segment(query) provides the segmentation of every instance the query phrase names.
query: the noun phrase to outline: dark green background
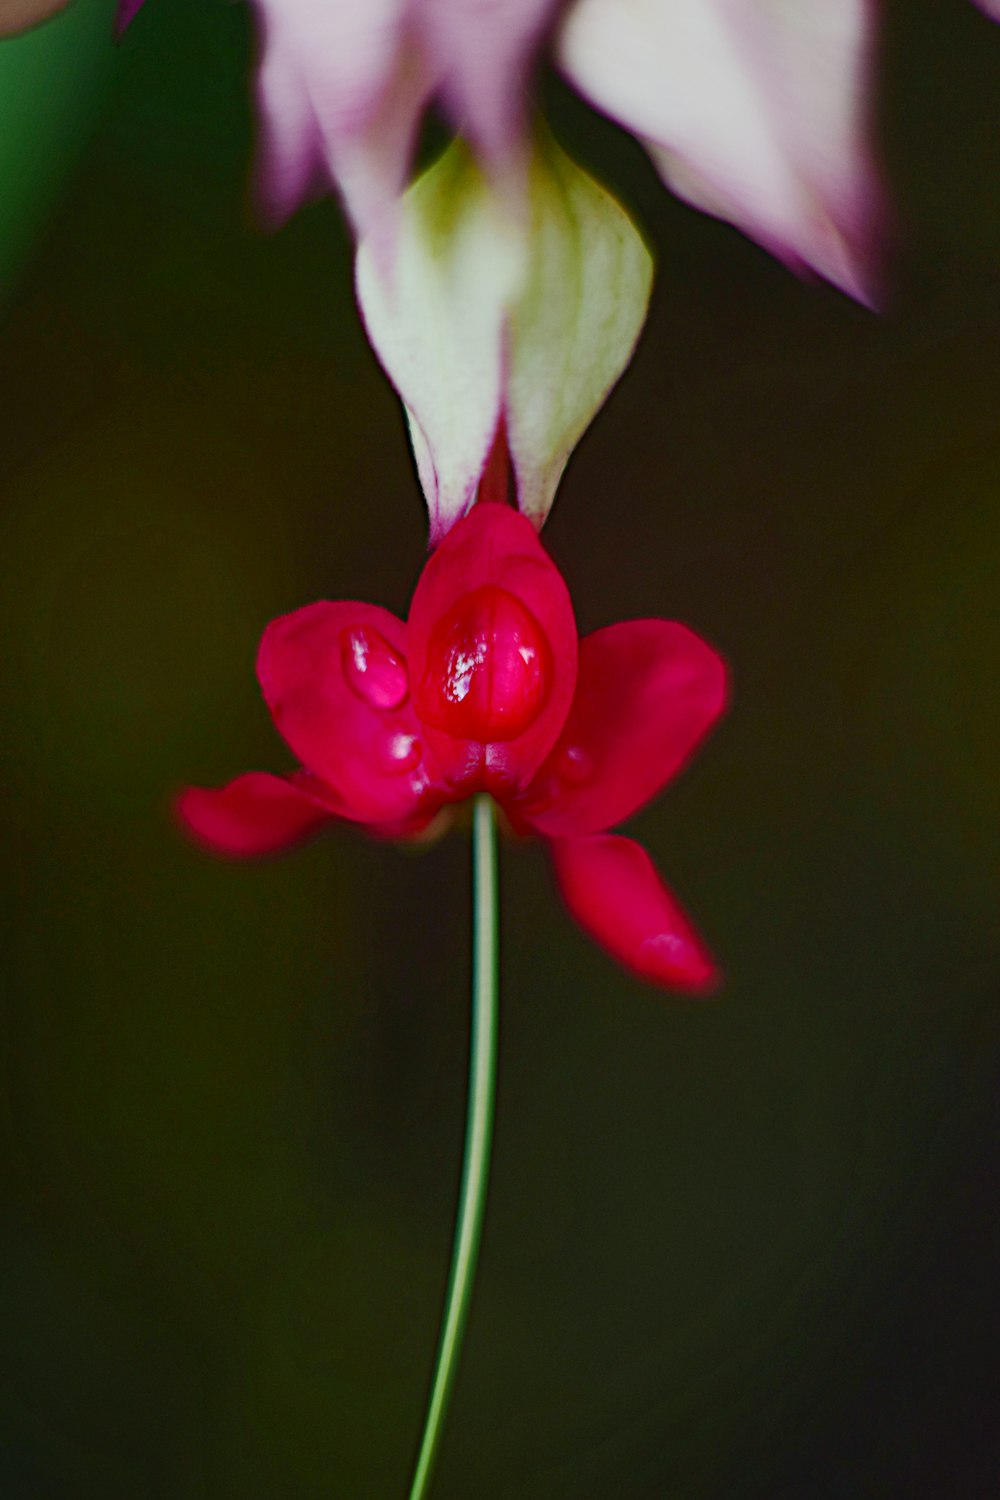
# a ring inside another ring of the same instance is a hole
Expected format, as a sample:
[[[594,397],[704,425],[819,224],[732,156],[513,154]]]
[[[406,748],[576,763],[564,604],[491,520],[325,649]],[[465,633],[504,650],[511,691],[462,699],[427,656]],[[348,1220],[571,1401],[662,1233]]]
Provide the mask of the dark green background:
[[[495,1169],[478,1292],[435,1496],[445,1500],[779,1500],[984,1497],[1000,1490],[1000,1386],[997,1376],[1000,1127],[998,650],[1000,639],[1000,34],[971,5],[903,0],[887,9],[879,124],[896,205],[890,310],[878,319],[828,289],[802,285],[742,238],[670,199],[633,143],[549,83],[560,137],[631,204],[660,256],[653,316],[634,366],[574,458],[545,536],[571,585],[583,629],[634,614],[678,615],[724,650],[736,680],[733,712],[686,777],[634,823],[724,963],[728,986],[705,1006],[667,1000],[620,975],[565,919],[537,849],[504,852],[504,1029]],[[358,329],[346,236],[329,201],[262,237],[248,211],[250,33],[245,9],[204,0],[151,0],[118,52],[107,42],[108,8],[81,0],[60,22],[0,49],[0,711],[2,746],[3,1209],[0,1224],[0,1493],[12,1500],[363,1500],[404,1495],[425,1398],[450,1239],[463,1113],[468,903],[464,837],[417,855],[339,834],[287,860],[243,868],[212,863],[179,840],[167,810],[177,785],[288,764],[252,678],[256,639],[268,618],[318,597],[362,597],[403,610],[423,556],[426,522],[395,401]]]

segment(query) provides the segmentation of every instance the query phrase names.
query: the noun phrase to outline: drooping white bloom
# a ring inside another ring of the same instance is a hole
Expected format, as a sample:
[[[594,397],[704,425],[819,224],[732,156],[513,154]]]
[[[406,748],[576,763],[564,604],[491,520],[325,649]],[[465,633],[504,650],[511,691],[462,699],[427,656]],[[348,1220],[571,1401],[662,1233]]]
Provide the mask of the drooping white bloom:
[[[652,279],[652,260],[625,211],[547,137],[539,143],[530,161],[523,212],[513,212],[462,142],[456,142],[408,191],[402,202],[392,267],[386,272],[372,243],[362,241],[357,260],[357,290],[369,337],[405,405],[420,477],[430,511],[433,542],[472,506],[499,423],[503,420],[519,508],[541,526],[569,454],[627,364],[644,321]]]

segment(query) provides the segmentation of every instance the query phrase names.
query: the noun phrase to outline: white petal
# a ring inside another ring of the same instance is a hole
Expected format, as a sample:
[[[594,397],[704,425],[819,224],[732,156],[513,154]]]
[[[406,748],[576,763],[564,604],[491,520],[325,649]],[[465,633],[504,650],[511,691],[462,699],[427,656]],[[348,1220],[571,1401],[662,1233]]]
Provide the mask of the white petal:
[[[880,191],[867,139],[869,79],[874,29],[873,0],[576,0],[559,40],[559,57],[566,71],[589,98],[643,138],[665,180],[694,205],[733,222],[797,270],[811,269],[864,301],[872,300]]]
[[[506,407],[509,443],[517,481],[519,507],[540,526],[549,512],[560,477],[571,451],[627,365],[645,319],[652,282],[652,259],[622,206],[550,140],[542,144],[532,168],[531,199],[533,213],[528,278],[511,315]]]
[[[459,141],[405,194],[390,274],[380,263],[370,239],[362,243],[357,258],[357,292],[370,339],[406,407],[418,469],[430,511],[433,542],[472,506],[500,416],[505,416],[520,508],[541,526],[569,454],[628,361],[645,316],[653,264],[638,234],[617,202],[549,140],[539,146],[530,166],[528,198],[519,200],[487,179]]]
[[[491,191],[464,144],[456,142],[407,192],[402,203],[391,274],[386,274],[369,239],[362,242],[357,255],[356,282],[359,301],[370,340],[406,407],[421,479],[430,511],[433,542],[470,508],[501,411],[504,369],[504,331],[508,311],[524,279],[526,244],[521,223]]]

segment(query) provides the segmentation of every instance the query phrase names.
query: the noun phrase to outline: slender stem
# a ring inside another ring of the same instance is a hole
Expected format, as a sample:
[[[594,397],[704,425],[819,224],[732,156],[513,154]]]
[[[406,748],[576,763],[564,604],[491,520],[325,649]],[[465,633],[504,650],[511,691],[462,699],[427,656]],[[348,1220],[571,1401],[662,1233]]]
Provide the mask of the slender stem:
[[[494,1118],[498,1032],[498,891],[496,826],[491,798],[484,794],[475,799],[473,818],[473,970],[468,1099],[464,1156],[452,1256],[435,1369],[419,1453],[409,1500],[422,1500],[427,1495],[455,1379],[473,1287],[485,1209]]]

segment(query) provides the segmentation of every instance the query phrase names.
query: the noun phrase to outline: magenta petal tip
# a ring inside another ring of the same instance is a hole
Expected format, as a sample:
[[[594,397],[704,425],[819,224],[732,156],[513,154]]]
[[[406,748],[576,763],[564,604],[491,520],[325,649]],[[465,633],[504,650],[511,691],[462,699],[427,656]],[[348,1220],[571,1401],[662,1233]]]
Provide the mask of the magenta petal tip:
[[[114,32],[116,39],[120,40],[144,4],[144,0],[119,0],[114,25]]]

